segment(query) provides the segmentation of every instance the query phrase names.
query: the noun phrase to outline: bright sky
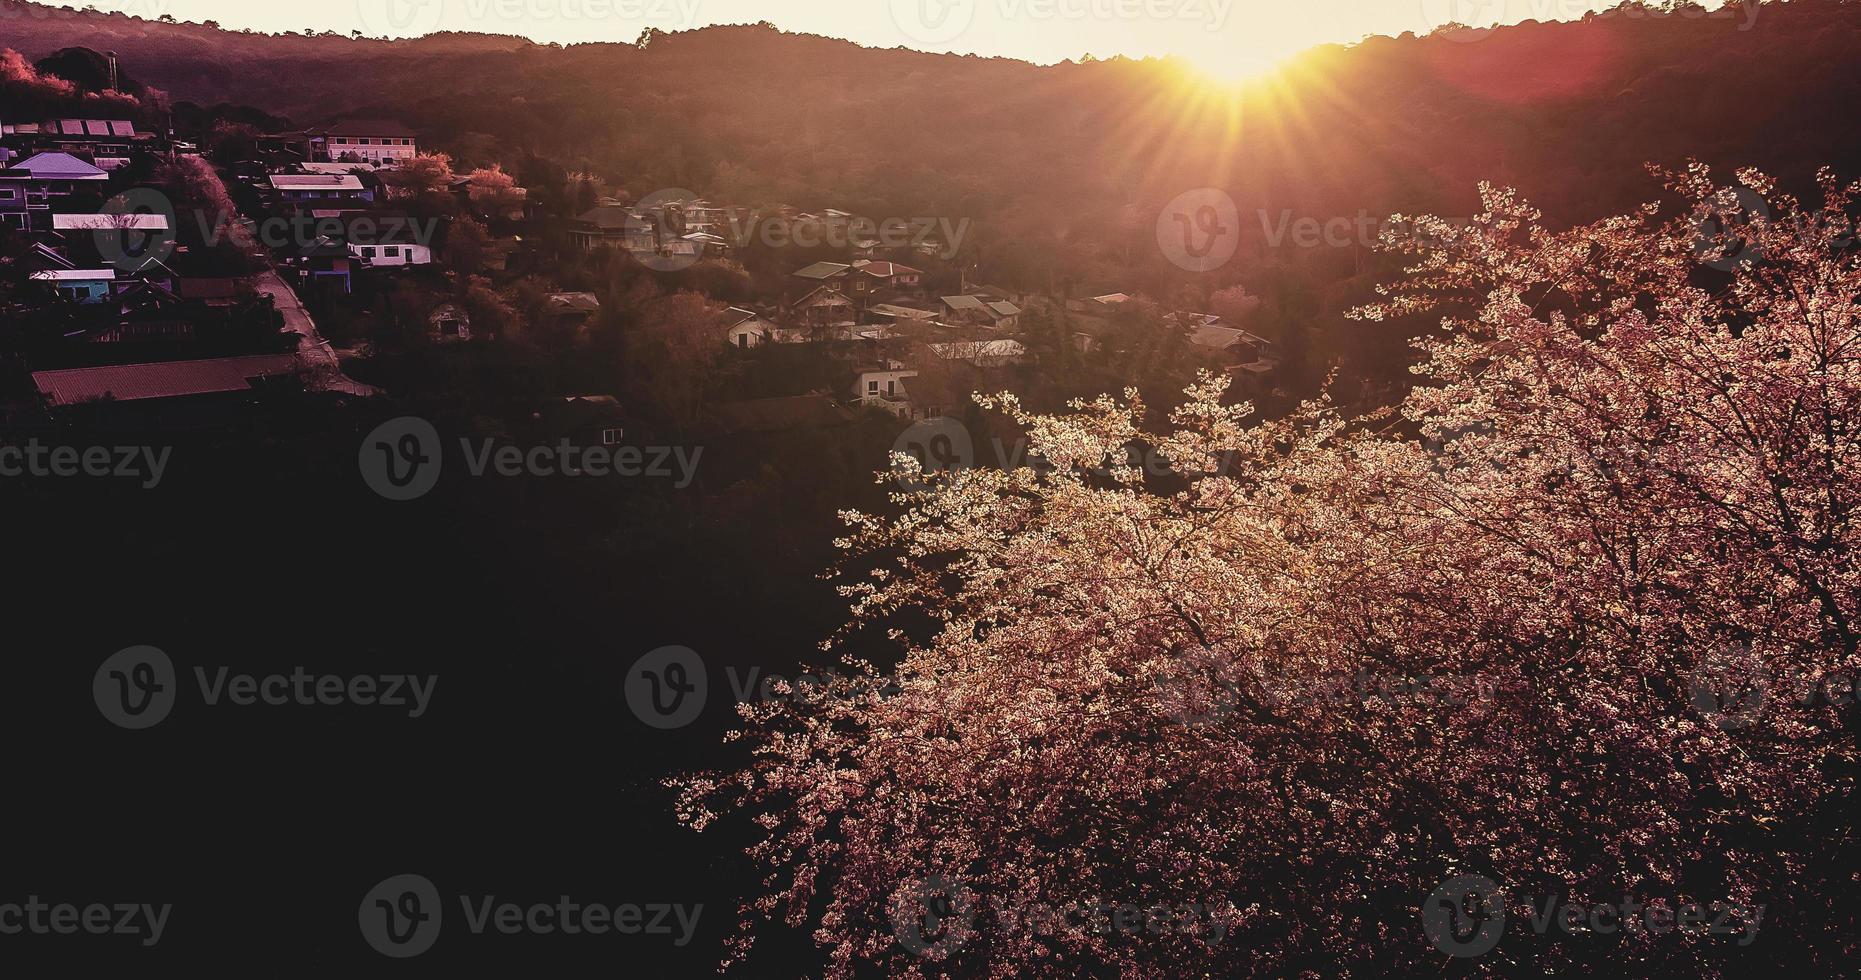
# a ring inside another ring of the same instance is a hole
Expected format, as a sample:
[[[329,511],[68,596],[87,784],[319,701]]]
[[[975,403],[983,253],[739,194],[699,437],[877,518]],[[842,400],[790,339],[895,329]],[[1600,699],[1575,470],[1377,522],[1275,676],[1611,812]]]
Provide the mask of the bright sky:
[[[399,37],[449,30],[521,35],[543,42],[632,41],[647,27],[669,30],[768,20],[784,30],[843,37],[865,45],[1005,56],[1046,63],[1092,55],[1181,55],[1216,73],[1239,76],[1258,71],[1303,48],[1326,42],[1351,42],[1371,34],[1424,33],[1449,21],[1481,26],[1525,20],[1567,20],[1612,5],[1614,0],[336,0],[91,0],[100,9],[189,21],[215,20],[225,27],[275,32],[312,30]],[[1755,0],[1727,0],[1726,16],[1742,22]]]

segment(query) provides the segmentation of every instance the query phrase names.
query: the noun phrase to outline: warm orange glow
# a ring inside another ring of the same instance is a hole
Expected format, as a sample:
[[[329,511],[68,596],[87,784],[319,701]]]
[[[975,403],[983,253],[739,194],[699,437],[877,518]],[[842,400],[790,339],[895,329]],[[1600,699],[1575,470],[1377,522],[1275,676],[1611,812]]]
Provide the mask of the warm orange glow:
[[[1186,59],[1184,63],[1193,79],[1206,84],[1237,88],[1257,82],[1278,70],[1284,59],[1271,57],[1256,53],[1224,53],[1220,55],[1202,56]]]

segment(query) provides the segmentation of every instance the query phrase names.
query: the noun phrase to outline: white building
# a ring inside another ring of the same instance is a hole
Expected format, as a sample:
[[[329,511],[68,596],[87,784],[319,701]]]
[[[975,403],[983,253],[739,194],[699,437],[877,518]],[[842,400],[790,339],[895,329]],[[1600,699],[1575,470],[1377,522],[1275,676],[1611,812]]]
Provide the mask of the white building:
[[[376,165],[392,165],[418,155],[416,135],[411,129],[399,123],[385,120],[350,120],[325,127],[320,136],[312,139],[312,158],[336,162],[352,159]]]

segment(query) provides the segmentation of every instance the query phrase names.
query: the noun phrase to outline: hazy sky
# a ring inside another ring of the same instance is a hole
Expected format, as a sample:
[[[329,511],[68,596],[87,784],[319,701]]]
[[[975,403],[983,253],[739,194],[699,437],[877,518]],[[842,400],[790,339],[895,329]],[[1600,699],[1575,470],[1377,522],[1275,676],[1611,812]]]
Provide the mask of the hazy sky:
[[[1368,34],[1422,33],[1449,21],[1480,25],[1580,17],[1585,11],[1609,6],[1612,0],[333,0],[91,0],[100,9],[194,21],[215,20],[224,26],[276,31],[315,29],[400,37],[447,29],[521,35],[545,42],[632,41],[644,29],[681,30],[713,24],[767,20],[786,30],[844,37],[866,45],[1008,56],[1046,63],[1082,56],[1181,54],[1211,69],[1251,70],[1315,43],[1356,40]]]

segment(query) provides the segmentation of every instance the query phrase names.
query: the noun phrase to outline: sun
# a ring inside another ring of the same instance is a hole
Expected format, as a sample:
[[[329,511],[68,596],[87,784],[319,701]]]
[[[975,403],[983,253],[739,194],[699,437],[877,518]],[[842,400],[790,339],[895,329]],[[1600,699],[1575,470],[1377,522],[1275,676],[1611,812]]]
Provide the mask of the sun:
[[[1185,67],[1194,78],[1202,83],[1231,88],[1238,88],[1259,82],[1279,70],[1285,61],[1285,57],[1273,57],[1258,53],[1245,53],[1227,52],[1219,54],[1196,55],[1184,58]]]

